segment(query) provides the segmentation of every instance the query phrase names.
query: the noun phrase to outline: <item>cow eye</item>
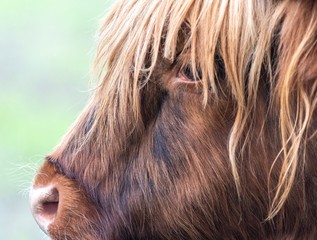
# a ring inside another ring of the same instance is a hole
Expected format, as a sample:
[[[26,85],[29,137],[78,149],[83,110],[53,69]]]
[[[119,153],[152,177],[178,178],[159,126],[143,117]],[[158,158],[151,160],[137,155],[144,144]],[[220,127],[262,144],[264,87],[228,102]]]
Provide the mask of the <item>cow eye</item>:
[[[187,65],[180,69],[179,75],[183,80],[192,82],[199,81],[202,79],[202,73],[200,69],[196,69],[196,71],[193,70],[192,66],[188,65]]]

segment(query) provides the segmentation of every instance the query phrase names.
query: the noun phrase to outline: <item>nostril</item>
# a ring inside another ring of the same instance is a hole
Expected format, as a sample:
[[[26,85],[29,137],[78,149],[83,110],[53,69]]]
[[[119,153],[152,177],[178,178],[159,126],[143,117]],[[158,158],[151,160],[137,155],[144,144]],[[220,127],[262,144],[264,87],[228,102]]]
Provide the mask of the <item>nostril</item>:
[[[30,195],[30,199],[31,203],[32,213],[34,217],[41,229],[45,232],[47,232],[48,228],[48,227],[54,220],[58,210],[59,200],[59,193],[56,187],[52,186],[47,186],[49,187],[34,188],[31,190]]]
[[[57,211],[58,207],[58,202],[44,202],[42,205],[42,212],[49,216],[55,215]]]
[[[57,212],[59,201],[59,193],[57,189],[56,188],[52,188],[45,192],[44,191],[44,195],[42,195],[42,199],[38,199],[37,208],[37,209],[42,216],[47,216],[45,217],[50,218],[55,217],[55,216]]]

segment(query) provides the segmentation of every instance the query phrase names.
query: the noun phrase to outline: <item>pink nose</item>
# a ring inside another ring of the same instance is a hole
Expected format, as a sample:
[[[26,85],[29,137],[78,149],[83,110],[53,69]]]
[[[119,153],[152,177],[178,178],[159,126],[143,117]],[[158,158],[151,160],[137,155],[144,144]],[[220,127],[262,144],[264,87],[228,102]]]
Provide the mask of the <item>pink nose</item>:
[[[56,215],[58,210],[59,198],[59,193],[56,187],[50,185],[46,187],[36,187],[31,189],[30,196],[30,200],[32,213],[36,221],[41,229],[46,233],[47,233],[49,225],[54,221]]]

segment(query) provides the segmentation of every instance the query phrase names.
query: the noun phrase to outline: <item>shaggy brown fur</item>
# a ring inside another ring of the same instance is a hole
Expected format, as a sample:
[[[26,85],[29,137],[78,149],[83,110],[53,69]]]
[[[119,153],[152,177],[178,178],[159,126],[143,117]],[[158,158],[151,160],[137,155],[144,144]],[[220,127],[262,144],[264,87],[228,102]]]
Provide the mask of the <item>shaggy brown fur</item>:
[[[60,145],[47,158],[35,179],[34,189],[50,184],[55,186],[59,193],[58,209],[53,222],[49,225],[48,234],[54,239],[285,239],[317,239],[317,79],[317,2],[312,0],[234,0],[120,0],[114,6],[105,20],[100,32],[95,67],[95,72],[100,83],[90,103]]]

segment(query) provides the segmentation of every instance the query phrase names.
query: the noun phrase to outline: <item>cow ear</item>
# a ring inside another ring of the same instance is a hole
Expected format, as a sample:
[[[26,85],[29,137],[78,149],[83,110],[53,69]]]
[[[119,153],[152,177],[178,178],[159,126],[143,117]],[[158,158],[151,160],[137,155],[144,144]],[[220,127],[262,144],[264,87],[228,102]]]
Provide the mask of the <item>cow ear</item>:
[[[300,62],[298,68],[298,74],[303,81],[307,82],[316,81],[317,79],[317,47],[316,43],[314,44],[313,44],[311,48],[313,48],[307,54],[307,56],[303,57],[303,58]]]
[[[284,18],[281,30],[280,55],[280,74],[284,77],[292,77],[294,81],[307,81],[317,79],[317,1],[310,1],[306,0],[304,1],[291,1],[287,6],[285,12],[285,18]]]

